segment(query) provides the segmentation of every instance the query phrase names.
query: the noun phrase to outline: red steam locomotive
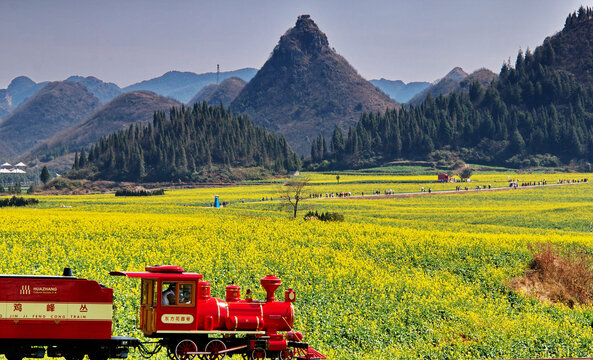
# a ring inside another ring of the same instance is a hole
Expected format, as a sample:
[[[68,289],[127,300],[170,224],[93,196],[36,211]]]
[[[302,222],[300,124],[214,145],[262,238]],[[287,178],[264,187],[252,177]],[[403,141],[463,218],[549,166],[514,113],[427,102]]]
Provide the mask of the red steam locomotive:
[[[245,359],[297,359],[302,360],[325,359],[324,356],[304,343],[302,334],[293,330],[295,292],[291,289],[285,290],[284,301],[276,301],[273,295],[282,282],[279,278],[269,275],[260,280],[267,294],[265,301],[252,300],[250,291],[241,299],[239,286],[227,285],[225,300],[210,296],[210,285],[199,273],[185,273],[181,267],[167,265],[147,267],[145,272],[128,272],[112,271],[111,275],[141,279],[141,300],[138,326],[145,336],[156,340],[144,342],[132,337],[116,337],[111,335],[112,323],[113,290],[94,281],[74,277],[67,267],[62,276],[0,275],[0,352],[9,360],[19,360],[24,357],[41,358],[46,355],[50,357],[64,357],[68,360],[81,360],[87,354],[91,360],[105,360],[109,358],[127,358],[130,348],[136,348],[143,357],[150,357],[164,348],[171,360],[220,360],[237,355]]]

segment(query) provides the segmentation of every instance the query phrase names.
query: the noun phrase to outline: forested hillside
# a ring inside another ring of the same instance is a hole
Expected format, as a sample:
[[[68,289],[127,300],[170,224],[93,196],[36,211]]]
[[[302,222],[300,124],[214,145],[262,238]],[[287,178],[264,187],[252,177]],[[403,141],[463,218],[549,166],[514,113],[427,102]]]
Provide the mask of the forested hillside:
[[[246,116],[235,116],[221,106],[215,107],[197,103],[192,107],[179,107],[170,109],[170,121],[166,119],[165,112],[156,112],[152,123],[145,126],[131,125],[128,130],[118,132],[102,138],[99,142],[91,146],[88,154],[83,150],[76,156],[72,171],[67,175],[74,178],[79,177],[124,181],[202,181],[206,180],[219,181],[232,180],[231,167],[257,167],[273,173],[283,173],[299,169],[300,161],[296,154],[290,149],[284,138],[268,133],[262,128],[254,126]]]
[[[593,162],[593,84],[586,66],[575,65],[593,61],[593,10],[582,8],[567,18],[564,30],[545,41],[533,51],[519,52],[514,65],[507,63],[503,65],[496,83],[485,90],[476,82],[470,84],[469,94],[453,94],[435,99],[430,97],[420,106],[363,115],[356,127],[352,127],[346,137],[338,128],[324,149],[325,139],[320,137],[312,144],[312,161],[328,160],[333,167],[354,167],[380,163],[398,158],[418,159],[434,156],[434,150],[447,150],[470,162],[516,166],[529,166],[556,165],[573,161],[588,163]]]

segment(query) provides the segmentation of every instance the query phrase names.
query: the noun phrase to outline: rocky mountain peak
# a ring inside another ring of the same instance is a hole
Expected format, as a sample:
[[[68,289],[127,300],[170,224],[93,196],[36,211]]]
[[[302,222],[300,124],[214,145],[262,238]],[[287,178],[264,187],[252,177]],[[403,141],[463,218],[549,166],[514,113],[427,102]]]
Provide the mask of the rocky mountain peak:
[[[466,78],[469,75],[460,67],[454,67],[445,77],[446,79],[450,79],[454,81],[459,82]]]
[[[320,135],[330,138],[336,125],[347,131],[349,127],[356,125],[362,112],[380,111],[397,106],[395,102],[365,79],[361,77],[348,61],[330,48],[327,37],[308,15],[301,15],[297,20],[296,25],[285,32],[281,37],[271,56],[253,78],[233,101],[231,107],[235,113],[247,113],[253,122],[285,136],[292,149],[301,154],[308,154],[311,148],[312,140]]]
[[[278,56],[283,55],[289,56],[289,60],[297,60],[300,58],[299,53],[307,55],[314,55],[329,51],[331,51],[327,37],[319,28],[315,22],[311,19],[309,15],[300,15],[294,27],[289,29],[280,39],[279,43],[274,50],[274,54]]]

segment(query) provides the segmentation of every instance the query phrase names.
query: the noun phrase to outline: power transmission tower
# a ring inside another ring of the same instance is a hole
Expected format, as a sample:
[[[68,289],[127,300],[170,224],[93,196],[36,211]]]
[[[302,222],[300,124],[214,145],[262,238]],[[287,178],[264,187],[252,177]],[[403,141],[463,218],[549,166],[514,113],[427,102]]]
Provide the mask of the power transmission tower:
[[[217,65],[217,72],[216,81],[218,85],[219,83],[220,70],[220,66],[218,63]]]

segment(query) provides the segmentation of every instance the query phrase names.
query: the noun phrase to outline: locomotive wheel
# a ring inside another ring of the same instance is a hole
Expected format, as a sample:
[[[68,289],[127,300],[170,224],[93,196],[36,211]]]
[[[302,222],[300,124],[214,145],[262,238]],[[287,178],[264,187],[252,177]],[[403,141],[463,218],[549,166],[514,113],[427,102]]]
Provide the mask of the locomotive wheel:
[[[293,359],[294,355],[294,351],[292,349],[288,348],[280,352],[279,357],[280,360],[289,360]]]
[[[219,354],[220,351],[223,351],[227,349],[226,345],[220,340],[216,339],[211,341],[206,345],[205,351],[212,353],[209,355],[205,355],[206,359],[211,360],[221,360],[225,358],[226,354],[226,353]]]
[[[197,354],[187,354],[190,352],[197,352],[197,346],[192,340],[186,339],[180,341],[176,346],[174,355],[177,360],[192,360]]]
[[[261,359],[265,359],[266,357],[266,350],[260,347],[256,347],[252,352],[251,354],[251,358],[252,360]]]

